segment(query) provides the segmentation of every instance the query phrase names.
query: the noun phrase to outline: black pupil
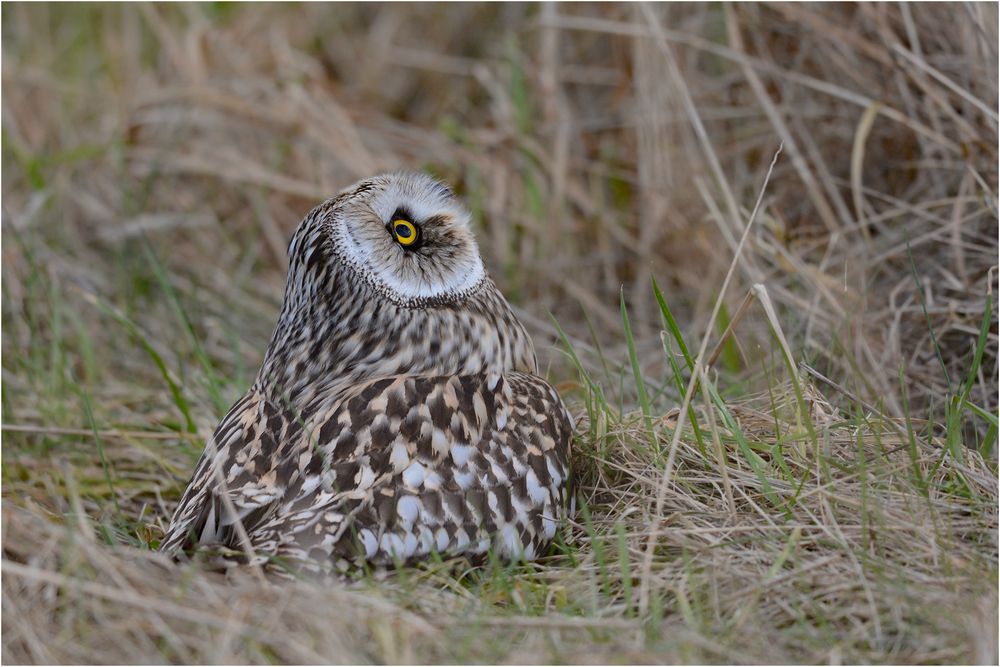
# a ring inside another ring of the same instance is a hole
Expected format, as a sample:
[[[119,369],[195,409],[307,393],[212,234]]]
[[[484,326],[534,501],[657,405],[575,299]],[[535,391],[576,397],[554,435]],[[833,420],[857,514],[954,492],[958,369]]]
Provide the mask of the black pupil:
[[[396,235],[407,240],[412,234],[412,230],[408,226],[404,225],[396,225]]]

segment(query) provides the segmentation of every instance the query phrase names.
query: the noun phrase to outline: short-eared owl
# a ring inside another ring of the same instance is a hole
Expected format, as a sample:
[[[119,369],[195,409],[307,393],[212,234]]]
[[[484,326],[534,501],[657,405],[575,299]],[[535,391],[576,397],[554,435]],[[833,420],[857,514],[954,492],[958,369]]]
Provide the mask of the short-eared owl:
[[[160,550],[173,554],[200,545],[222,546],[251,556],[253,561],[309,572],[323,572],[346,563],[392,564],[430,555],[482,554],[491,548],[505,559],[535,559],[553,538],[564,512],[572,421],[555,390],[538,375],[532,341],[485,270],[469,225],[469,214],[446,186],[420,173],[396,173],[361,181],[309,212],[290,241],[287,286],[278,322],[256,382],[219,423],[175,512]]]

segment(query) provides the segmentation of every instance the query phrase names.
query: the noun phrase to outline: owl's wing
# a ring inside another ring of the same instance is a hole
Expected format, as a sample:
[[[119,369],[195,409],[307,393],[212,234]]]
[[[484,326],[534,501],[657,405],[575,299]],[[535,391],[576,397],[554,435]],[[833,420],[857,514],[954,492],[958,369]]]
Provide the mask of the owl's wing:
[[[251,389],[226,414],[207,443],[160,546],[160,551],[172,554],[186,547],[204,543],[214,543],[238,547],[236,532],[237,519],[246,531],[263,521],[275,507],[275,501],[284,496],[288,484],[294,482],[297,475],[294,465],[290,465],[289,453],[299,439],[303,421],[270,401],[258,389]]]
[[[252,533],[251,540],[260,551],[294,563],[297,569],[322,569],[340,559],[391,563],[436,552],[443,555],[482,554],[493,545],[501,556],[534,559],[554,536],[564,510],[572,420],[554,389],[539,377],[513,372],[505,376],[495,375],[382,379],[359,386],[351,397],[316,415],[309,432],[312,457],[306,466],[320,475],[304,474],[288,492],[277,510]]]

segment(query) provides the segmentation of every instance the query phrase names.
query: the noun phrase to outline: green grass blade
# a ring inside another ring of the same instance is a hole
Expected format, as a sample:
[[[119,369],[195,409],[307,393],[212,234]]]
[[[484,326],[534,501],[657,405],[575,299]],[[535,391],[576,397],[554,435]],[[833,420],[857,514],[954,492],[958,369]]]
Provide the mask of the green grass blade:
[[[777,508],[780,504],[780,500],[771,483],[766,472],[767,464],[751,447],[738,423],[719,394],[714,384],[709,383],[708,390],[713,403],[719,412],[726,429],[732,434],[742,455],[750,466],[758,480],[765,497]]]
[[[162,264],[147,239],[144,238],[144,249],[158,283],[165,294],[172,308],[180,321],[181,326],[193,349],[195,356],[204,372],[208,391],[217,412],[224,413],[229,407],[228,403],[222,395],[221,386],[213,365],[199,339],[190,318],[170,280]]]
[[[651,278],[653,290],[662,316],[672,337],[685,359],[689,372],[693,370],[694,362],[677,323],[654,277]],[[683,397],[686,392],[686,386],[681,369],[667,343],[665,334],[661,339],[667,359],[679,395]],[[687,420],[691,426],[700,452],[703,456],[707,456],[703,434],[696,418],[693,406],[688,405]]]
[[[943,358],[940,347],[927,310],[923,287],[915,263],[909,241],[907,241],[906,246],[908,258],[911,270],[917,289],[917,293],[928,330],[929,330],[935,352],[947,384],[949,393],[952,393],[952,383]]]
[[[686,361],[689,371],[693,371],[694,365],[694,360],[685,342],[679,327],[665,299],[654,278],[653,277],[652,282],[655,297],[672,335]]]
[[[626,337],[629,358],[635,382],[638,399],[651,447],[658,452],[658,442],[653,427],[651,406],[642,376],[626,306],[623,289],[620,293],[620,305],[622,320]]]
[[[632,578],[627,540],[624,525],[619,521],[616,526],[618,553],[618,557],[623,590],[622,590],[627,616],[633,616]]]
[[[134,322],[120,311],[93,294],[85,292],[84,297],[96,306],[104,313],[126,328],[129,333],[137,340],[153,361],[167,385],[169,389],[175,404],[184,418],[186,430],[190,433],[196,433],[197,429],[188,403],[179,384],[174,378],[162,357],[156,350],[148,338]]]
[[[95,418],[89,396],[86,391],[81,388],[78,392],[82,402],[88,425],[92,432],[99,455],[104,476],[109,489],[112,500],[115,507],[116,515],[120,515],[121,511],[115,486],[112,479],[111,468],[106,455],[103,444]]]

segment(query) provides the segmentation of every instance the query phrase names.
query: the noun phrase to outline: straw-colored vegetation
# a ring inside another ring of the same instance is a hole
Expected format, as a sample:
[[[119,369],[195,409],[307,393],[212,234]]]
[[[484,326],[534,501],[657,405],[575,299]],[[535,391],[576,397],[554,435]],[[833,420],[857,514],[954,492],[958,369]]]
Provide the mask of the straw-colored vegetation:
[[[3,662],[793,662],[997,662],[997,9],[995,4],[747,5],[51,5],[3,4],[2,188]],[[250,571],[221,575],[167,562],[153,551],[207,434],[254,377],[281,299],[287,238],[309,207],[357,178],[398,167],[425,168],[450,182],[470,205],[489,268],[534,334],[546,370],[577,414],[577,516],[548,557],[533,565],[440,563],[367,576],[341,588],[260,581]]]

